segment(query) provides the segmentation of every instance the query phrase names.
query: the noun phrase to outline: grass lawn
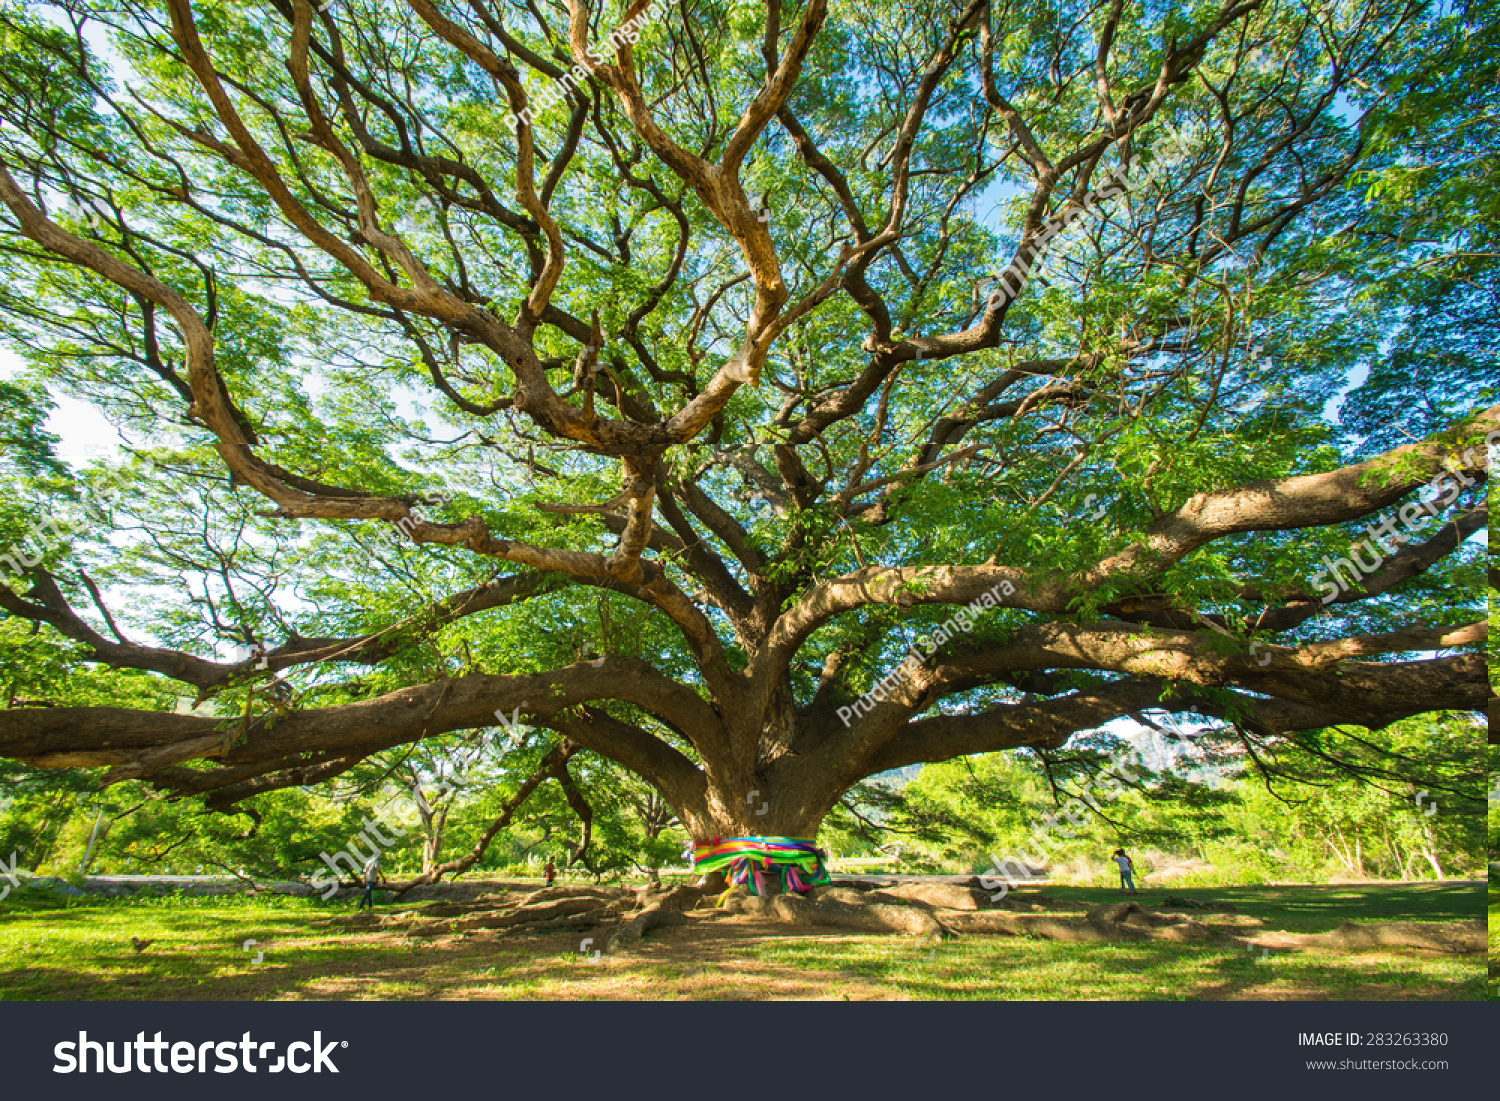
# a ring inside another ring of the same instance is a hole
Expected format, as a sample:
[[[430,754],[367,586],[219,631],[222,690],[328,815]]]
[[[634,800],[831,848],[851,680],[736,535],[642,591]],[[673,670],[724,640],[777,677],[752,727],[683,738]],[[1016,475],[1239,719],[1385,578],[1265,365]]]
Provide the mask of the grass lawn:
[[[1500,996],[1500,886],[1492,883],[1489,889],[1489,996],[1492,1000]]]
[[[286,898],[48,899],[23,893],[0,905],[0,1000],[161,999],[700,999],[772,998],[989,1000],[996,999],[1483,999],[1486,995],[1485,959],[1400,949],[1275,951],[1266,956],[1214,946],[1164,943],[1076,944],[1002,936],[969,936],[936,945],[909,938],[783,926],[760,919],[696,911],[691,924],[654,931],[631,956],[591,961],[609,931],[476,932],[426,940],[396,930],[329,925],[329,917],[350,911],[350,904]],[[1482,883],[1410,884],[1146,890],[1138,900],[1156,906],[1165,894],[1234,904],[1238,912],[1211,918],[1256,930],[1322,933],[1346,921],[1443,921],[1482,918],[1487,903]],[[1118,891],[1049,886],[1052,898],[1091,904],[1119,899]],[[140,954],[133,950],[132,936],[156,942]],[[1490,895],[1491,923],[1500,906]]]

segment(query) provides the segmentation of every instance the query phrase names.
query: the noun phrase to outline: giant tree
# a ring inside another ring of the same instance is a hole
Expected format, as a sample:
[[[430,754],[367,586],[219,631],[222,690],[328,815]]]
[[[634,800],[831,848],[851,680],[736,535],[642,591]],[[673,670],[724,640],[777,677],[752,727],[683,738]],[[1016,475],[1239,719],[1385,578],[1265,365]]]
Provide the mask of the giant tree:
[[[694,836],[814,836],[829,809],[861,778],[903,766],[1068,739],[1143,711],[1195,713],[1256,746],[1315,735],[1322,746],[1418,713],[1487,708],[1482,575],[1470,536],[1486,525],[1487,433],[1497,428],[1494,345],[1464,340],[1494,325],[1496,22],[1478,8],[1400,0],[1044,3],[683,0],[653,6],[478,0],[65,0],[0,14],[0,185],[4,331],[31,379],[97,406],[141,446],[130,537],[1,557],[0,607],[85,664],[145,672],[205,704],[196,711],[16,699],[0,715],[0,754],[43,768],[100,768],[223,808],[449,732],[528,725],[607,757],[652,784]]]

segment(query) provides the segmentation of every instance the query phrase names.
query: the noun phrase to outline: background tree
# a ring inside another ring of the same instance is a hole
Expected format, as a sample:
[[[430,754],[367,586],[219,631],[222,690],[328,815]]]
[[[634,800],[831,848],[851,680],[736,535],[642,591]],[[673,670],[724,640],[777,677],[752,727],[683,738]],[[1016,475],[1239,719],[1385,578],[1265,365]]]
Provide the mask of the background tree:
[[[1377,734],[1361,733],[1361,753],[1334,758],[1312,739],[1275,739],[1254,755],[1232,753],[1234,740],[1213,729],[1170,730],[1157,744],[1128,743],[1104,731],[1076,740],[1063,750],[965,758],[926,768],[886,814],[890,829],[910,841],[904,859],[909,870],[987,872],[1007,857],[1049,868],[1056,879],[1085,870],[1113,879],[1106,854],[1125,845],[1149,875],[1172,863],[1180,875],[1233,884],[1357,878],[1424,879],[1481,874],[1485,829],[1481,726],[1466,714],[1404,720]],[[1114,798],[1102,799],[1080,826],[1065,820],[1044,836],[1042,825],[1115,760],[1133,777]],[[1407,776],[1421,777],[1441,786],[1421,789]]]
[[[1351,734],[1429,712],[1488,707],[1480,556],[1467,539],[1487,524],[1485,432],[1500,426],[1493,342],[1467,339],[1494,293],[1494,199],[1468,204],[1494,166],[1496,23],[1487,7],[1406,2],[1013,5],[971,0],[932,12],[879,3],[723,3],[504,6],[439,0],[67,2],[0,13],[0,186],[4,332],[35,383],[94,403],[133,439],[142,488],[120,506],[124,537],[109,542],[98,524],[0,586],[0,606],[68,669],[95,664],[150,686],[103,701],[57,678],[0,709],[0,754],[42,768],[95,768],[223,809],[513,714],[652,783],[694,838],[746,833],[808,837],[861,778],[922,762],[1023,747],[1045,750],[1148,707],[1213,720],[1248,753],[1288,740],[1357,758]],[[1351,553],[1372,565],[1325,603],[1318,573]],[[1363,530],[1403,506],[1416,518],[1405,543]],[[1419,121],[1444,136],[1413,153],[1398,136]],[[1362,419],[1340,428],[1324,416],[1342,401]]]

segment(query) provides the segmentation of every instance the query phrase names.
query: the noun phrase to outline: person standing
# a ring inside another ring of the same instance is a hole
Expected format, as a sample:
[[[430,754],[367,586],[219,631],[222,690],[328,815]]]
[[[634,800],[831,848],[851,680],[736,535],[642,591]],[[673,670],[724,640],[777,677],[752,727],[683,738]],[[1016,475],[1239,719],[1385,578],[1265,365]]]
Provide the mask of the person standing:
[[[555,881],[556,875],[556,868],[554,858],[550,857],[547,860],[544,868],[546,880],[546,886],[551,887]]]
[[[358,908],[368,908],[373,909],[373,892],[381,878],[381,855],[378,848],[369,861],[365,864],[363,872],[365,889]]]
[[[1121,847],[1112,854],[1112,858],[1118,867],[1121,880],[1121,890],[1133,894],[1137,893],[1133,880],[1133,862]]]

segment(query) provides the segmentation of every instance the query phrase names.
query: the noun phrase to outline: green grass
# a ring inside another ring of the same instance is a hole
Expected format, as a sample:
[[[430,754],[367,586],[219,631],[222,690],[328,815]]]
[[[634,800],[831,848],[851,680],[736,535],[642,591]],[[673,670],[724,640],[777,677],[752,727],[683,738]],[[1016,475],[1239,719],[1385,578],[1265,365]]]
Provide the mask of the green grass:
[[[922,948],[871,937],[853,949],[847,943],[829,947],[809,940],[765,944],[758,957],[800,967],[850,970],[862,980],[890,987],[908,998],[958,1000],[1198,1000],[1253,998],[1297,1000],[1402,1000],[1412,997],[1467,999],[1481,998],[1479,964],[1459,958],[1417,958],[1415,954],[1361,953],[1356,957],[1304,952],[1274,952],[1263,958],[1245,952],[1182,945],[1080,944],[1003,937],[977,938]]]
[[[1488,895],[1489,907],[1489,948],[1488,995],[1490,999],[1500,998],[1500,886],[1491,882]]]
[[[1298,933],[1321,933],[1331,931],[1344,921],[1450,921],[1482,917],[1483,895],[1472,883],[1423,881],[1401,884],[1187,888],[1146,886],[1136,900],[1155,906],[1167,897],[1184,897],[1207,903],[1230,902],[1243,914],[1263,920],[1266,928]],[[1060,899],[1096,905],[1129,898],[1117,889],[1047,886],[1044,893]]]
[[[631,956],[592,965],[579,949],[583,937],[594,936],[598,948],[607,932],[480,934],[425,941],[391,930],[330,926],[326,919],[351,905],[290,898],[63,899],[31,890],[0,904],[0,1000],[146,999],[685,998],[1111,999],[1128,1000],[1251,998],[1334,999],[1485,998],[1485,961],[1400,950],[1272,952],[1267,958],[1223,947],[1165,943],[1075,944],[1022,938],[971,936],[940,944],[712,917],[652,934]],[[1485,913],[1485,892],[1475,884],[1146,889],[1139,900],[1156,905],[1165,894],[1235,903],[1235,920],[1255,919],[1260,929],[1320,933],[1347,921],[1475,919]],[[1057,887],[1047,894],[1088,905],[1120,899],[1115,890]],[[129,944],[132,936],[157,942],[140,955]],[[1492,925],[1500,900],[1489,896]]]
[[[115,998],[152,997],[151,989],[163,986],[216,988],[260,967],[250,962],[263,945],[306,937],[311,919],[326,916],[326,910],[306,900],[293,898],[201,897],[167,896],[136,899],[56,899],[35,891],[19,893],[15,906],[0,910],[0,1000],[23,1000],[73,996]],[[288,957],[327,966],[356,964],[366,953],[357,946],[333,943],[302,949],[288,949]],[[156,941],[160,947],[136,954],[130,938]],[[252,939],[259,943],[246,950],[243,942]]]
[[[892,938],[864,938],[857,948],[805,939],[766,943],[760,957],[796,966],[851,970],[859,978],[893,986],[909,998],[973,1000],[1179,1000],[1245,997],[1338,999],[1403,998],[1414,995],[1470,999],[1482,997],[1481,964],[1472,959],[1391,952],[1346,954],[1288,951],[1259,954],[1178,944],[1077,944],[1004,937],[970,937],[940,945],[915,945]],[[1401,885],[1143,889],[1136,900],[1155,906],[1168,896],[1234,904],[1239,914],[1262,921],[1260,928],[1302,933],[1327,933],[1346,921],[1446,921],[1478,918],[1484,901],[1474,884],[1415,883]],[[1118,889],[1057,887],[1044,889],[1052,898],[1094,905],[1122,900]],[[1192,914],[1211,922],[1216,914]]]

